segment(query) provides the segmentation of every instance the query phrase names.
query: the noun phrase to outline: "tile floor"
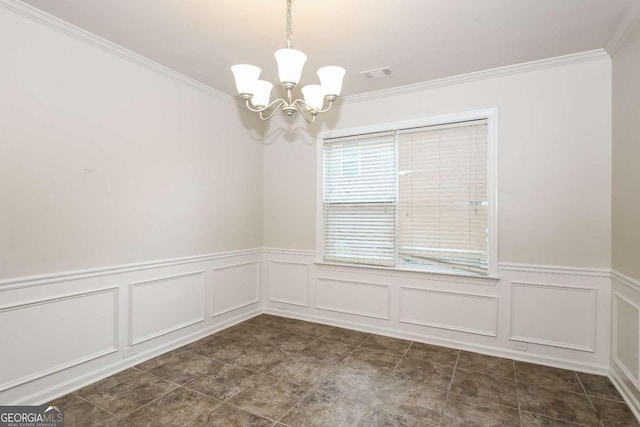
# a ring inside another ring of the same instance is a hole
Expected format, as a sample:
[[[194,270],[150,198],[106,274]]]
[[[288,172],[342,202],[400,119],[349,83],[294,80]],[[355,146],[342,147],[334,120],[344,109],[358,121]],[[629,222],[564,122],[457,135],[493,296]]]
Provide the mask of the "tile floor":
[[[607,378],[462,351],[268,315],[262,315],[92,384],[51,403],[64,405],[66,426],[260,426],[364,426],[520,426],[524,427],[555,426],[640,426],[625,403]]]

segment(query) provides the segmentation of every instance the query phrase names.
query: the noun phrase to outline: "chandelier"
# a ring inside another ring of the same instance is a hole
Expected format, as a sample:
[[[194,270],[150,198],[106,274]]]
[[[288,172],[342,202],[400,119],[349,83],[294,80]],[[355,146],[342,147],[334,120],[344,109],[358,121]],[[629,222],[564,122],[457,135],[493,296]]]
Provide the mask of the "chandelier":
[[[286,0],[287,4],[285,36],[287,48],[276,50],[275,55],[278,67],[279,80],[287,93],[286,99],[278,99],[269,103],[273,83],[258,79],[261,72],[261,68],[247,64],[238,64],[231,67],[235,80],[236,88],[240,96],[245,102],[249,110],[257,112],[262,120],[269,120],[280,109],[288,116],[293,116],[298,110],[305,120],[310,123],[315,121],[316,116],[329,110],[341,91],[345,69],[337,66],[326,66],[318,69],[317,73],[321,84],[312,84],[304,86],[301,90],[305,100],[299,99],[292,100],[292,90],[298,85],[307,56],[303,52],[291,48],[292,34],[291,4],[292,0]]]

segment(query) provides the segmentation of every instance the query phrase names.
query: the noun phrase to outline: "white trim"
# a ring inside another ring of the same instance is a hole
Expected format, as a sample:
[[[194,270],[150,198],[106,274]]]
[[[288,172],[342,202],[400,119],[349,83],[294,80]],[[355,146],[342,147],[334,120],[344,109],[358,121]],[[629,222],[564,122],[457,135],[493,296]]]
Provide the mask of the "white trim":
[[[17,0],[0,0],[0,7],[29,19],[78,40],[142,67],[203,92],[213,96],[227,103],[236,103],[233,97],[214,88],[141,55],[74,25],[34,7]]]
[[[575,360],[543,355],[535,355],[516,350],[512,350],[462,341],[408,332],[366,324],[307,314],[290,312],[283,312],[266,306],[263,313],[284,317],[308,321],[365,332],[397,338],[452,348],[521,361],[540,364],[547,366],[573,370],[581,372],[603,375],[608,375],[608,366],[581,362]]]
[[[635,308],[638,313],[639,321],[637,327],[640,332],[640,307],[633,302],[617,292],[613,292],[612,327],[612,334],[611,338],[612,342],[611,358],[617,365],[619,369],[623,372],[636,388],[640,388],[640,380],[638,376],[634,376],[627,365],[622,362],[619,358],[617,352],[618,344],[617,346],[618,316],[618,299],[622,300],[633,308]],[[640,354],[640,341],[638,344],[639,348],[636,349],[637,354]],[[640,366],[636,366],[637,371],[640,376]]]
[[[134,355],[133,356],[96,369],[88,373],[43,390],[38,391],[13,402],[9,402],[10,405],[26,405],[41,404],[48,402],[124,370],[137,365],[167,352],[184,346],[217,332],[254,317],[262,313],[262,309],[257,309],[229,319],[220,323],[192,333],[183,337],[180,337],[154,348]]]
[[[640,292],[640,281],[637,280],[620,272],[616,270],[611,270],[611,278],[616,281],[639,292]]]
[[[387,292],[387,300],[386,315],[382,315],[374,313],[360,312],[362,311],[349,310],[336,307],[320,305],[316,303],[315,308],[321,310],[330,311],[354,315],[379,319],[386,320],[390,320],[391,306],[391,286],[388,284],[383,284],[352,280],[337,279],[326,277],[316,277],[316,280],[321,281],[327,281],[353,284],[367,287],[384,288]],[[316,292],[317,294],[317,287]]]
[[[597,49],[588,51],[550,58],[479,71],[422,82],[380,90],[346,96],[338,99],[345,103],[361,102],[420,91],[455,85],[498,77],[508,75],[516,74],[548,68],[558,67],[580,62],[604,59],[609,58],[609,54],[603,49]]]
[[[640,402],[636,398],[632,391],[628,388],[624,380],[619,377],[615,369],[610,369],[608,377],[609,378],[637,419],[640,420]]]
[[[267,300],[271,302],[281,303],[303,307],[309,307],[309,299],[310,277],[310,264],[303,262],[295,262],[279,260],[268,260],[267,267]],[[306,267],[305,299],[305,302],[301,302],[297,301],[274,298],[271,297],[272,282],[271,269],[271,265],[274,263],[281,264],[296,265],[300,265]]]
[[[498,140],[499,132],[497,107],[478,110],[427,117],[416,119],[350,128],[326,130],[318,133],[316,144],[317,148],[316,183],[316,260],[318,264],[324,263],[324,204],[323,147],[325,139],[357,135],[384,132],[466,121],[486,119],[488,132],[487,137],[488,163],[487,167],[488,181],[489,215],[488,221],[489,233],[488,264],[487,278],[497,278],[498,270],[498,167]],[[425,269],[424,273],[441,274],[440,272]],[[402,271],[402,268],[395,266],[387,269]]]
[[[637,23],[640,22],[640,2],[633,0],[629,5],[625,12],[623,14],[613,35],[606,45],[605,48],[612,58],[622,45],[634,28]]]
[[[0,307],[0,313],[7,311],[17,310],[34,306],[49,304],[61,301],[75,299],[105,293],[113,293],[113,315],[112,346],[99,351],[61,364],[11,381],[0,385],[0,392],[1,392],[69,368],[116,352],[118,351],[118,329],[119,287],[109,287],[101,289],[84,292],[70,294],[56,297],[43,299],[9,306]]]
[[[511,293],[511,308],[509,329],[509,340],[555,347],[581,351],[595,353],[595,348],[597,328],[597,288],[591,287],[568,285],[561,285],[534,283],[518,281],[514,281],[510,283],[512,288]],[[593,309],[594,317],[592,328],[593,332],[592,337],[593,345],[587,346],[577,345],[558,341],[554,341],[537,338],[514,335],[515,304],[513,302],[514,290],[517,286],[535,288],[544,288],[557,290],[562,289],[573,292],[586,292],[593,293],[594,297]]]
[[[361,272],[367,269],[366,274],[388,277],[395,277],[420,278],[424,280],[434,280],[473,285],[496,286],[499,279],[498,277],[479,276],[470,274],[461,274],[450,272],[446,272],[401,268],[359,264],[347,264],[332,262],[316,262],[315,264],[319,270],[330,271],[346,271]]]
[[[587,268],[579,267],[551,266],[547,265],[523,264],[504,263],[498,263],[498,270],[501,271],[528,272],[542,274],[581,276],[609,278],[611,277],[611,271],[608,269]]]
[[[203,280],[202,285],[204,295],[205,289],[205,270],[174,275],[153,279],[137,282],[130,283],[129,290],[129,317],[128,321],[129,333],[129,346],[133,346],[187,327],[201,322],[205,320],[205,306],[202,307],[202,316],[190,320],[147,335],[136,339],[134,339],[135,334],[134,325],[135,288],[142,287],[154,284],[181,278],[193,276],[202,276]]]
[[[307,256],[311,257],[315,256],[316,251],[312,250],[285,249],[279,248],[274,248],[264,247],[264,252],[268,254],[288,255],[301,256]]]
[[[213,318],[230,312],[256,303],[260,302],[260,278],[261,272],[260,265],[260,261],[250,261],[216,267],[211,268],[211,271],[223,270],[253,264],[257,264],[255,281],[256,291],[256,299],[241,303],[231,307],[226,308],[220,311],[216,312],[214,308],[215,296],[215,287],[214,285],[215,281],[212,277],[213,282],[211,285],[211,313],[210,317]]]
[[[32,276],[13,278],[0,281],[0,292],[22,288],[52,284],[123,273],[145,270],[162,267],[167,267],[192,263],[210,261],[218,259],[240,256],[259,254],[264,253],[262,248],[223,252],[169,259],[128,264],[105,267]]]
[[[399,295],[400,299],[399,316],[398,322],[455,331],[493,337],[497,337],[498,313],[498,297],[496,296],[453,291],[444,291],[436,289],[423,288],[412,286],[399,286]],[[494,326],[493,330],[484,330],[471,328],[467,328],[451,325],[420,321],[406,318],[403,317],[402,294],[404,290],[416,291],[421,292],[445,295],[454,295],[458,297],[464,297],[478,299],[490,300],[495,301]]]

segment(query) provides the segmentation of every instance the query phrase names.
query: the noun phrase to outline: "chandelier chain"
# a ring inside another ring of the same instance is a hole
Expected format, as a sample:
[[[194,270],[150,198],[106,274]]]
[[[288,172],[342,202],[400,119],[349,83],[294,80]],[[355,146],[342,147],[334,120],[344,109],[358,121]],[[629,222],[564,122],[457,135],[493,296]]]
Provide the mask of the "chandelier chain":
[[[292,0],[287,0],[286,26],[285,37],[285,39],[287,43],[287,47],[291,49],[292,35],[293,34],[292,27],[291,6]]]

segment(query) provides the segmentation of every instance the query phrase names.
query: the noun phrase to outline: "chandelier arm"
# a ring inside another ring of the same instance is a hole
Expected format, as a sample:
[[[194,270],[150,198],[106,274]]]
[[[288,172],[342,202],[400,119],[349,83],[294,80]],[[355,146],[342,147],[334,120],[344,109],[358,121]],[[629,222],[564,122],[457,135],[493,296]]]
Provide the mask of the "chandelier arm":
[[[286,105],[286,101],[285,103],[284,100],[279,100],[277,101],[282,101],[282,103],[276,107],[275,106],[271,112],[270,112],[265,116],[264,114],[265,110],[259,112],[259,117],[263,120],[265,121],[271,119],[275,114],[275,113],[279,111],[280,107]]]
[[[259,107],[257,108],[252,106],[249,99],[246,100],[246,105],[249,110],[253,112],[256,112],[261,113],[273,107],[275,112],[281,106],[286,104],[287,102],[283,99],[279,99],[275,100],[268,105],[264,107]]]
[[[302,100],[298,99],[291,104],[299,111],[301,115],[304,119],[306,121],[309,123],[313,123],[315,121],[317,114],[312,114],[304,107],[305,103]]]
[[[299,110],[300,110],[304,109],[301,107],[307,107],[312,110],[317,114],[322,113],[324,113],[330,110],[333,104],[333,101],[329,101],[329,103],[327,107],[319,110],[311,108],[304,100],[300,99],[297,99],[292,103],[297,106]]]

